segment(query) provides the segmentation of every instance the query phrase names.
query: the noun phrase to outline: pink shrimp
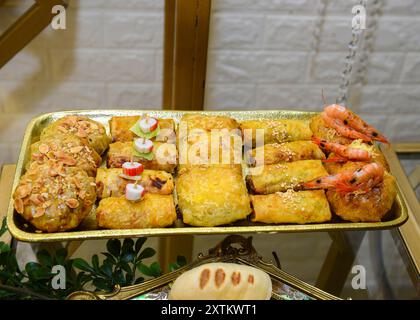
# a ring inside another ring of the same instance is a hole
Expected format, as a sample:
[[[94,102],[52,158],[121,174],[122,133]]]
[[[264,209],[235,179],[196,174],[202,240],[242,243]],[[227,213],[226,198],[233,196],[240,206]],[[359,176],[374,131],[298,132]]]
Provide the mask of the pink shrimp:
[[[370,163],[357,170],[347,170],[339,172],[338,174],[321,177],[305,183],[303,183],[303,187],[307,189],[335,189],[341,193],[348,193],[357,191],[360,192],[365,193],[383,181],[384,169],[382,166],[376,163]]]
[[[332,152],[336,154],[336,156],[323,161],[326,162],[336,162],[355,161],[359,161],[370,162],[372,158],[369,152],[366,150],[351,147],[337,143],[329,142],[325,140],[322,140],[314,136],[313,136],[311,140],[324,150],[328,152]]]
[[[345,107],[337,104],[333,104],[323,108],[326,115],[331,118],[337,119],[343,122],[344,125],[348,126],[361,133],[371,138],[371,140],[376,140],[385,143],[389,144],[389,142],[384,136],[380,134],[378,130],[368,124],[358,116],[354,113],[349,110]]]
[[[341,135],[347,137],[351,139],[360,139],[364,141],[368,142],[372,141],[372,138],[353,129],[345,125],[343,121],[339,119],[329,117],[325,112],[322,112],[321,115],[322,118],[328,127],[330,127],[334,129]]]

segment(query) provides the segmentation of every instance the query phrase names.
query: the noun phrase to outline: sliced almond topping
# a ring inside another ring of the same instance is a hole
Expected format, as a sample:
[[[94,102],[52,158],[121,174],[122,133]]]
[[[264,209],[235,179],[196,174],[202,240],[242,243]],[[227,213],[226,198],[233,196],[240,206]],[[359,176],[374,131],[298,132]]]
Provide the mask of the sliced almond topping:
[[[32,187],[29,185],[27,184],[19,186],[16,190],[16,194],[17,198],[24,198],[28,196],[31,192],[32,191]]]
[[[44,215],[45,213],[45,208],[39,207],[41,208],[37,208],[35,212],[35,213],[32,214],[33,218],[38,218]]]
[[[84,149],[84,146],[75,146],[77,147],[73,147],[70,149],[70,153],[74,154],[79,153]]]
[[[57,127],[58,131],[59,131],[63,133],[67,133],[68,132],[67,128],[66,128],[62,126],[59,126]]]
[[[58,173],[55,169],[51,168],[48,173],[51,177],[54,177],[58,175]]]
[[[66,205],[69,207],[73,209],[78,207],[79,205],[79,201],[77,199],[71,198],[66,200]]]
[[[85,199],[86,195],[86,191],[85,190],[81,190],[78,195],[79,195],[79,196],[83,201]]]
[[[39,145],[39,149],[38,147],[40,153],[45,154],[49,152],[50,148],[47,144],[43,143]]]
[[[18,198],[19,199],[15,199],[14,206],[17,212],[21,214],[25,213],[24,212],[24,205],[22,199]]]
[[[86,131],[81,128],[79,128],[77,132],[76,131],[75,135],[81,138],[86,138],[88,136],[86,132]]]
[[[29,199],[30,199],[30,200],[33,204],[38,205],[42,204],[43,201],[40,200],[40,195],[38,194],[32,194]]]
[[[73,166],[76,165],[77,162],[76,159],[73,158],[69,156],[65,156],[67,157],[63,157],[61,160],[62,163],[69,166]]]

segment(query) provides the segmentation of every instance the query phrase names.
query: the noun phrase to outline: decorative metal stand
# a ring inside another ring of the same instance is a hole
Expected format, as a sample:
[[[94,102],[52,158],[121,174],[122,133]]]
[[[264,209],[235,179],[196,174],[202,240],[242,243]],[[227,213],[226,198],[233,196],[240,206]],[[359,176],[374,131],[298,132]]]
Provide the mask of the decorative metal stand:
[[[306,283],[294,277],[282,270],[271,262],[264,261],[252,245],[252,237],[245,238],[238,235],[232,235],[227,237],[216,246],[208,251],[208,254],[199,254],[198,259],[190,264],[168,274],[141,284],[127,287],[116,286],[113,292],[109,293],[92,292],[84,291],[74,292],[68,296],[68,300],[121,300],[132,299],[141,300],[146,299],[167,300],[171,284],[179,275],[188,270],[203,264],[213,262],[228,262],[247,265],[257,268],[267,273],[271,277],[273,285],[273,291],[272,298],[278,300],[290,300],[294,299],[309,300],[315,299],[324,300],[339,300],[341,299]]]

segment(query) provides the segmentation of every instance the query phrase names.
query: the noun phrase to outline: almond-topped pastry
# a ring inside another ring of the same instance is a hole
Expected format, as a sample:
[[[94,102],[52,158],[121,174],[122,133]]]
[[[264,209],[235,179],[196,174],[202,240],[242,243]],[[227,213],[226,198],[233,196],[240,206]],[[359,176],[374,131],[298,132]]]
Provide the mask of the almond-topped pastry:
[[[31,164],[27,172],[22,176],[18,185],[13,195],[15,210],[26,220],[39,230],[47,232],[54,232],[65,231],[76,228],[85,217],[89,214],[96,199],[96,193],[95,182],[93,178],[88,176],[86,172],[79,167],[68,167],[59,162],[50,160],[42,164],[35,162]]]
[[[81,139],[74,135],[68,134],[60,134],[53,136],[49,136],[38,142],[31,145],[31,156],[30,161],[40,164],[44,163],[50,160],[54,160],[61,163],[66,166],[77,166],[86,171],[88,175],[94,177],[97,169],[100,166],[102,158],[97,154],[97,152],[87,145],[85,145]]]
[[[110,137],[106,133],[105,127],[100,123],[98,122],[83,116],[70,115],[59,119],[48,126],[41,132],[41,140],[47,137],[57,135],[58,133],[63,134],[72,134],[83,140],[87,144],[91,147],[100,155],[107,149],[110,142]]]

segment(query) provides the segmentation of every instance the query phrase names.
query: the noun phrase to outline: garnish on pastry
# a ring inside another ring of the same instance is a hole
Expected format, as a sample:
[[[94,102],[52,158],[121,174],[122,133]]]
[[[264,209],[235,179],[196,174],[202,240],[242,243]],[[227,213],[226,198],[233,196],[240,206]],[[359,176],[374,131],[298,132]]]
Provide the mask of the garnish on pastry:
[[[124,171],[120,175],[122,178],[130,180],[134,180],[136,181],[141,179],[141,174],[143,173],[144,169],[144,168],[143,164],[136,162],[124,162],[122,166],[122,171]]]
[[[154,146],[152,141],[148,139],[140,138],[134,140],[134,146],[133,155],[137,157],[140,157],[150,161],[153,160],[154,156],[153,148]]]
[[[139,184],[135,184],[137,183],[133,184],[128,184],[127,183],[125,196],[127,200],[132,201],[140,201],[144,195],[145,194],[145,190],[144,187]]]
[[[130,130],[135,134],[140,137],[147,139],[150,139],[157,136],[160,132],[160,128],[158,119],[151,117],[146,116],[141,118],[137,121],[137,122]]]

